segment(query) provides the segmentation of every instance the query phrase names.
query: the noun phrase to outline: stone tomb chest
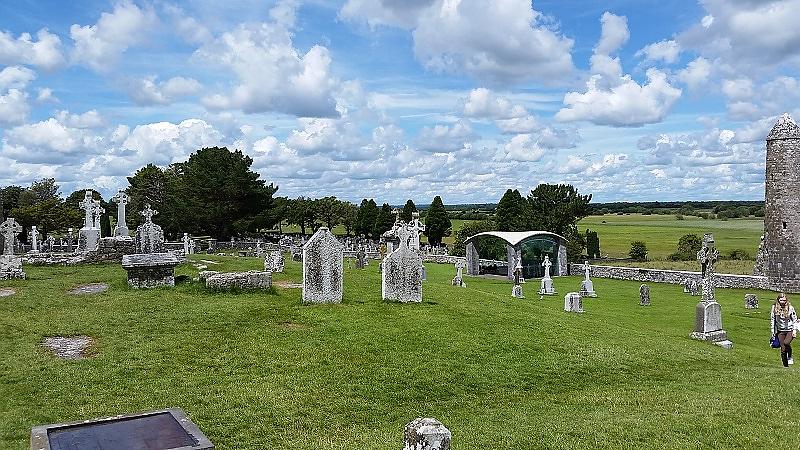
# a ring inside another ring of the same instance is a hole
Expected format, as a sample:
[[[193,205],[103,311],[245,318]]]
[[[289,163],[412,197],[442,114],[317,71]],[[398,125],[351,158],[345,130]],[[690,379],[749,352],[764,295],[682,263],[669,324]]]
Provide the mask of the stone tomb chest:
[[[122,267],[127,271],[128,277],[128,285],[134,288],[148,288],[170,286],[174,286],[174,268],[179,262],[174,253],[151,253],[149,254],[140,254],[124,255],[122,258]]]
[[[213,444],[179,408],[170,409],[137,414],[70,423],[39,426],[32,428],[30,450],[107,450],[214,450]]]

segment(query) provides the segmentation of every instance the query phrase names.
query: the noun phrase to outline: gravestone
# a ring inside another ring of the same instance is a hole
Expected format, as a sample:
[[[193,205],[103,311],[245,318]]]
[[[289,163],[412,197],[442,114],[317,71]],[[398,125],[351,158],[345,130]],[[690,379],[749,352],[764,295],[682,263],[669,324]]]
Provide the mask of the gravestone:
[[[583,266],[585,277],[581,285],[580,293],[582,297],[597,297],[597,296],[593,288],[593,284],[590,278],[590,266],[586,260]]]
[[[518,261],[516,266],[515,266],[513,274],[514,278],[514,285],[512,289],[512,297],[517,298],[525,298],[523,293],[521,284],[522,282],[522,268],[521,261]]]
[[[146,204],[144,209],[141,214],[145,217],[145,222],[137,228],[135,238],[136,250],[139,254],[158,253],[164,252],[164,235],[161,227],[152,222],[152,217],[159,212],[152,209],[149,204]]]
[[[357,252],[356,257],[356,268],[359,269],[364,269],[366,265],[366,254],[364,249],[363,246],[360,246]]]
[[[727,334],[722,327],[721,306],[715,301],[714,266],[719,256],[712,234],[708,233],[704,237],[701,250],[697,253],[697,258],[701,265],[701,275],[702,297],[695,310],[696,315],[694,331],[690,336],[694,339],[709,341],[724,348],[729,349],[733,347],[733,343],[727,339]]]
[[[402,239],[398,248],[383,260],[382,281],[382,298],[386,300],[395,301],[403,303],[422,302],[422,258],[420,254],[408,246],[407,241]]]
[[[174,276],[174,267],[180,263],[174,253],[150,253],[148,254],[131,254],[122,256],[122,268],[127,271],[128,279],[128,285],[133,288],[141,288],[170,287],[175,285]]]
[[[745,309],[758,309],[759,305],[758,304],[758,299],[756,295],[754,294],[745,294],[744,305]]]
[[[692,278],[690,277],[688,277],[684,279],[683,286],[683,292],[686,293],[690,293],[691,291],[691,286]]]
[[[30,231],[32,242],[32,250],[30,250],[34,253],[38,253],[39,252],[38,241],[38,234],[39,234],[36,226],[31,226],[31,233]]]
[[[123,190],[119,190],[117,194],[112,199],[112,201],[117,203],[118,207],[117,216],[117,223],[113,232],[114,236],[123,237],[129,236],[129,230],[126,223],[126,206],[129,202],[129,197]]]
[[[452,434],[442,423],[433,418],[417,418],[406,425],[404,431],[404,446],[403,450],[451,450]]]
[[[475,246],[473,242],[469,242],[465,247],[466,252],[467,270],[467,275],[472,276],[478,276],[480,273],[480,262],[479,255]]]
[[[79,203],[80,208],[84,210],[85,219],[83,227],[79,230],[78,239],[78,251],[83,253],[96,250],[100,239],[100,231],[99,227],[95,227],[94,215],[96,210],[96,204],[92,197],[92,191],[85,191],[84,200]]]
[[[52,253],[54,250],[55,243],[55,239],[52,235],[47,238],[47,250]]]
[[[458,260],[455,265],[457,272],[455,277],[453,278],[452,283],[453,286],[466,287],[466,283],[463,280],[463,269],[467,267],[467,263],[463,260]]]
[[[699,295],[699,283],[697,279],[693,278],[691,280],[690,278],[689,288],[689,292],[691,296],[695,296]]]
[[[58,424],[38,426],[32,428],[30,446],[32,450],[144,450],[214,450],[214,445],[185,414],[181,409],[174,408],[129,415],[121,415],[105,418]]]
[[[4,239],[3,255],[0,258],[0,280],[17,279],[25,279],[26,275],[22,267],[22,256],[14,256],[14,249],[17,235],[22,232],[22,226],[17,223],[14,218],[8,217],[0,226],[0,232]]]
[[[303,246],[302,254],[303,274],[303,281],[302,298],[304,303],[341,303],[343,294],[343,246],[326,227],[320,227],[314,234]]]
[[[555,295],[556,293],[553,285],[553,281],[550,275],[550,268],[552,265],[548,255],[544,255],[544,260],[541,265],[544,267],[544,275],[541,281],[541,284],[539,292],[540,295]]]
[[[416,251],[420,251],[420,234],[426,230],[425,225],[419,220],[419,216],[420,216],[418,212],[414,212],[412,221],[407,226],[409,233],[409,237],[408,242],[409,248]]]
[[[650,289],[648,285],[644,284],[643,283],[640,287],[639,291],[640,295],[640,306],[650,306],[651,302],[650,295]]]
[[[190,240],[188,234],[189,233],[183,233],[183,237],[182,241],[183,245],[184,253],[186,255],[190,254]]]
[[[267,290],[271,287],[272,283],[271,271],[250,271],[246,272],[226,272],[214,274],[205,278],[206,287],[210,289],[221,290],[229,290],[233,289],[248,290]]]
[[[272,272],[277,273],[283,273],[285,268],[285,262],[283,254],[281,250],[275,250],[271,252],[272,254]]]
[[[584,311],[582,305],[582,298],[580,293],[572,292],[566,294],[564,298],[564,311],[567,312],[583,313]]]

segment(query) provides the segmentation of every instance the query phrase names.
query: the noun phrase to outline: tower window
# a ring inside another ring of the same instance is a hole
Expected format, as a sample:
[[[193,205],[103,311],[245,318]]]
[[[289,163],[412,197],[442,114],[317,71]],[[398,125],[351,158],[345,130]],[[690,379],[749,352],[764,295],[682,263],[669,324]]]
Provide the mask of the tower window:
[[[784,231],[786,228],[787,230],[787,224],[788,223],[784,222],[782,223]]]

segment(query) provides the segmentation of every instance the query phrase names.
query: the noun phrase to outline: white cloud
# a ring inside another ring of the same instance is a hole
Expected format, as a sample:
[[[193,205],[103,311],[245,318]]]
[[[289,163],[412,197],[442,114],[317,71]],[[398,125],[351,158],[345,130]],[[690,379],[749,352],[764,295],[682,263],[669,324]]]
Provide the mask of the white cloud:
[[[624,16],[618,16],[606,11],[601,17],[601,36],[594,50],[596,54],[608,55],[617,51],[628,41],[630,36],[627,24],[627,18]]]
[[[61,42],[57,35],[52,34],[46,29],[41,29],[37,34],[38,41],[34,41],[30,33],[23,33],[16,39],[8,32],[0,31],[0,64],[12,65],[17,64],[33,65],[46,70],[53,70],[63,65],[64,59],[61,49]]]
[[[523,117],[528,113],[522,105],[514,105],[507,99],[496,95],[488,89],[484,88],[479,88],[471,90],[468,98],[464,101],[463,113],[466,117],[479,118],[502,119],[513,119]]]
[[[82,130],[66,126],[55,119],[51,118],[45,121],[22,125],[11,129],[6,132],[3,141],[3,154],[14,159],[18,162],[51,164],[56,165],[66,163],[97,152],[100,138]]]
[[[355,125],[349,122],[337,119],[321,118],[302,118],[298,120],[301,125],[302,129],[292,131],[286,140],[286,146],[296,151],[301,155],[325,154],[335,160],[356,160],[368,158],[372,156],[361,151],[363,142]]]
[[[93,128],[99,128],[105,126],[105,121],[96,110],[91,110],[81,114],[74,114],[64,110],[62,111],[57,111],[54,117],[57,121],[67,127],[82,129]]]
[[[151,29],[159,22],[152,8],[140,8],[129,0],[118,2],[111,13],[104,12],[95,24],[83,26],[73,24],[70,28],[70,35],[74,42],[72,57],[75,62],[82,63],[97,71],[106,71],[115,64],[119,57],[128,49],[140,43],[146,39]]]
[[[459,74],[464,73],[491,84],[509,84],[532,80],[549,83],[558,82],[571,73],[574,67],[571,58],[572,40],[553,30],[549,19],[533,9],[530,0],[504,0],[493,2],[489,8],[483,0],[443,0],[429,1],[415,0],[407,5],[387,1],[369,2],[362,0],[348,0],[340,14],[347,19],[363,19],[374,26],[380,24],[395,25],[413,29],[415,57],[429,70]]]
[[[727,79],[722,81],[722,91],[730,100],[750,100],[754,95],[752,79],[744,78],[740,78],[738,79]]]
[[[52,89],[48,88],[39,88],[37,91],[37,97],[36,99],[37,103],[58,103],[59,99],[53,95]]]
[[[24,122],[30,110],[27,100],[27,93],[18,89],[12,88],[4,95],[0,95],[0,124],[19,124]]]
[[[639,57],[644,57],[646,61],[655,62],[661,61],[668,64],[672,64],[678,61],[681,49],[679,44],[674,40],[663,40],[658,42],[652,43],[637,51],[636,56]]]
[[[424,127],[420,132],[416,140],[417,146],[420,150],[433,153],[445,153],[454,152],[462,149],[466,143],[476,138],[469,121],[462,119],[451,126],[443,125],[437,125],[433,127]]]
[[[518,161],[535,162],[540,160],[546,154],[546,149],[538,144],[538,142],[529,134],[520,134],[515,136],[514,136],[505,144],[504,148],[506,157]]]
[[[174,30],[182,39],[191,44],[202,44],[210,41],[213,37],[210,31],[196,19],[187,15],[182,8],[175,5],[165,4],[164,10],[173,23]]]
[[[36,73],[32,70],[24,67],[16,66],[9,66],[0,71],[0,91],[12,88],[20,89],[24,89],[30,82],[36,78]]]
[[[179,98],[196,94],[201,91],[202,85],[196,80],[192,78],[174,77],[162,82],[158,82],[156,76],[152,76],[144,78],[130,81],[127,86],[128,93],[137,104],[144,105],[169,104],[175,101]]]
[[[330,73],[331,58],[328,48],[318,45],[313,46],[303,55],[293,46],[291,30],[282,22],[243,24],[200,48],[196,53],[199,58],[228,68],[234,72],[239,79],[239,83],[230,94],[214,94],[203,98],[205,107],[216,110],[227,109],[240,109],[247,113],[274,111],[309,117],[334,117],[338,115],[333,95],[337,82]]]
[[[677,78],[688,86],[691,90],[696,90],[705,85],[709,80],[712,70],[711,63],[706,59],[702,57],[698,57],[687,65],[687,67],[679,71],[677,75]]]

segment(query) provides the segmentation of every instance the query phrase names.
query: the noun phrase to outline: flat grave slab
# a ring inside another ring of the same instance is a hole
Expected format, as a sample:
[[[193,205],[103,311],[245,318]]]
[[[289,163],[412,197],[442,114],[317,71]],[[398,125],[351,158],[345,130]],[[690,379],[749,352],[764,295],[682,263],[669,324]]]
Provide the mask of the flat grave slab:
[[[38,426],[34,427],[31,432],[31,450],[105,450],[109,449],[120,450],[213,450],[214,446],[192,421],[178,408],[170,409],[77,422]]]
[[[70,294],[77,295],[96,294],[104,292],[108,289],[108,285],[104,283],[94,283],[90,284],[79,286],[70,291]]]

